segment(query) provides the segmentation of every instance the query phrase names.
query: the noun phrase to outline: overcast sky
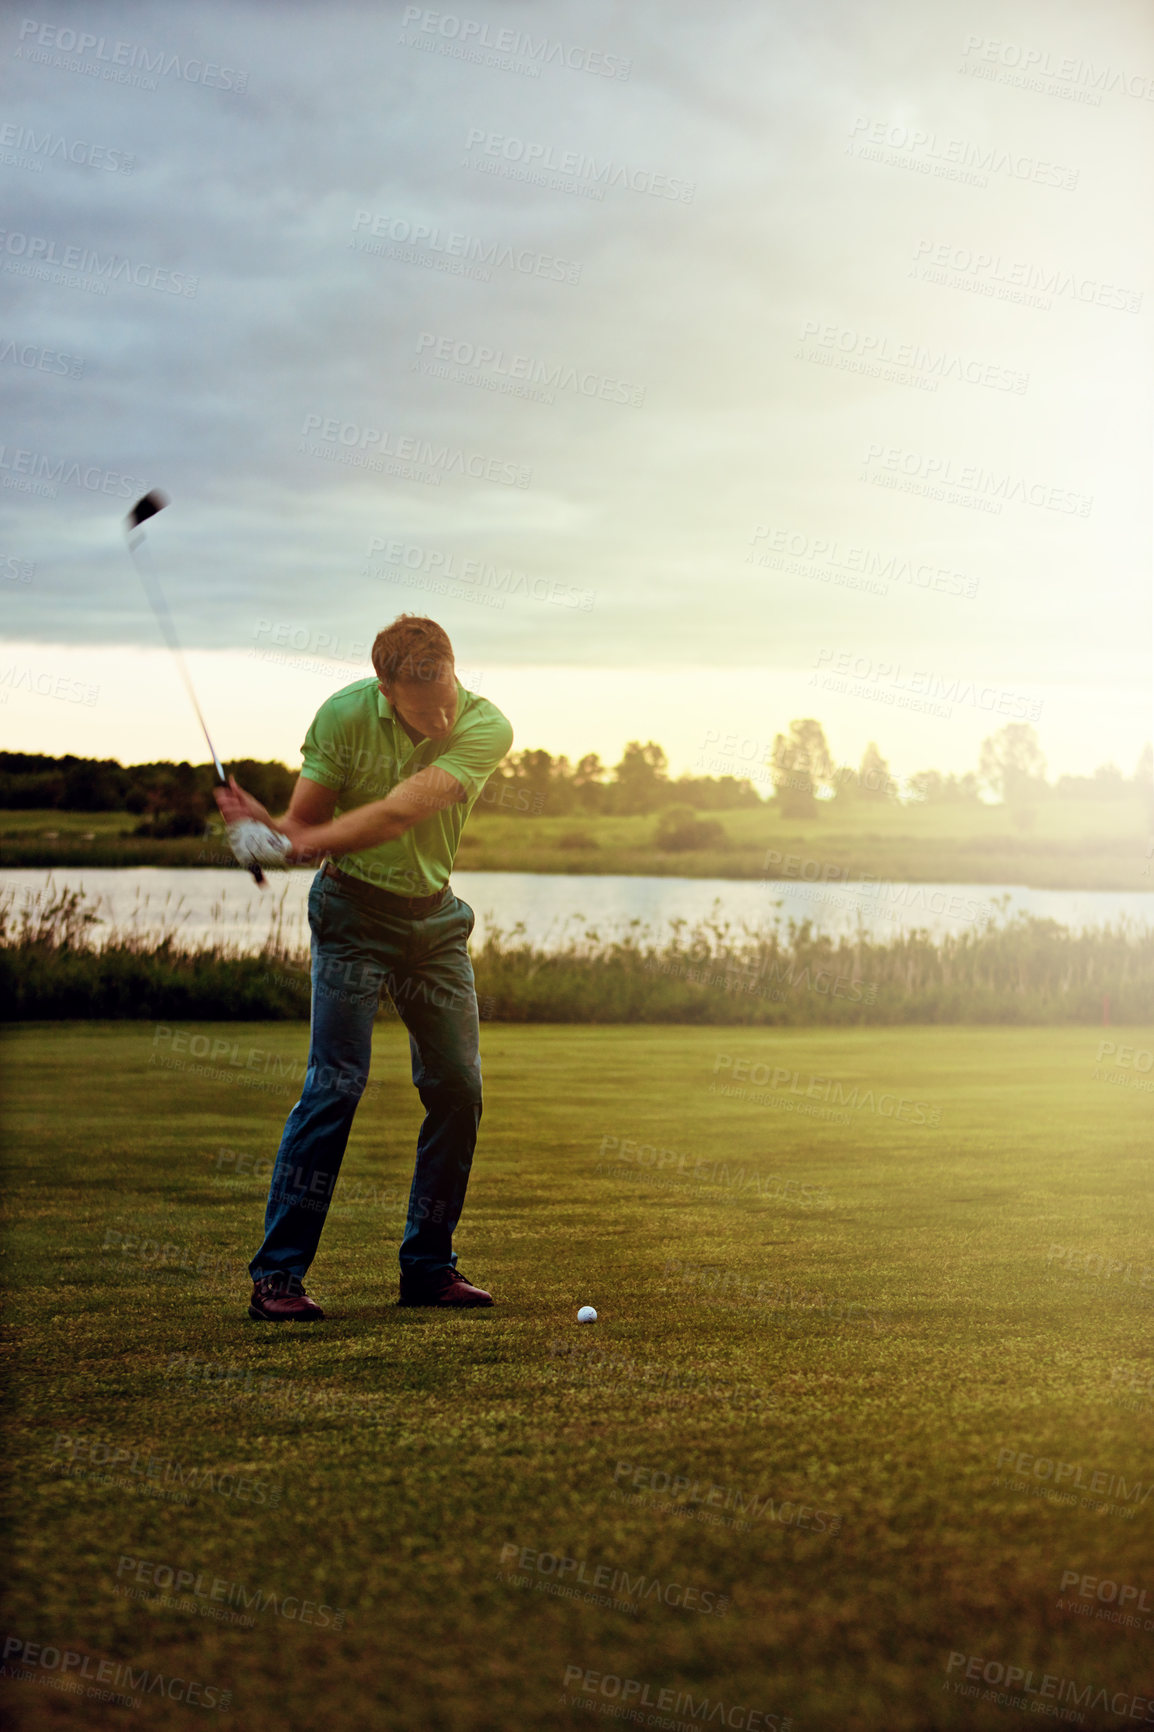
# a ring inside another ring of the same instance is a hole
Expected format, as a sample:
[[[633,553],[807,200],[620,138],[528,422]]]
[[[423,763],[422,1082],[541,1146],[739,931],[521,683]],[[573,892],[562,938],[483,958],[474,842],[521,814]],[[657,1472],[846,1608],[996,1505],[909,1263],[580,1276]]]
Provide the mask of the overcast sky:
[[[1151,731],[1151,126],[1154,115],[1154,18],[1147,3],[768,0],[472,4],[450,13],[386,3],[47,3],[0,20],[4,184],[0,577],[8,624],[0,674],[0,734],[11,749],[204,759],[193,715],[124,547],[122,516],[136,494],[161,486],[173,501],[146,536],[223,757],[297,756],[307,723],[328,692],[368,672],[367,644],[399,611],[429,612],[449,629],[462,678],[510,715],[517,744],[615,759],[628,738],[658,739],[678,769],[758,764],[793,716],[818,716],[841,763],[875,739],[895,770],[975,768],[980,739],[1009,720],[1033,721],[1054,774],[1115,759],[1128,774]]]

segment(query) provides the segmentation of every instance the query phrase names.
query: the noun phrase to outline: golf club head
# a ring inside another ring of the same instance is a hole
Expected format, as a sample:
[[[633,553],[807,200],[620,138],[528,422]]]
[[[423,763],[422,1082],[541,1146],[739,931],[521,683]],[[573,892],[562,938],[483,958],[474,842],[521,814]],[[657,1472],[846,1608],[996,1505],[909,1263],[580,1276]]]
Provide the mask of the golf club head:
[[[167,604],[156,580],[144,562],[143,536],[136,532],[170,503],[169,496],[159,489],[153,489],[139,498],[125,518],[125,531],[129,549],[147,594],[166,638],[176,658],[211,754],[220,783],[227,783],[223,767],[211,740],[196,698]],[[247,867],[258,887],[265,888],[266,880],[260,866],[254,862]]]
[[[125,521],[126,533],[139,528],[142,524],[165,508],[170,502],[169,497],[157,488],[142,496],[127,515]]]

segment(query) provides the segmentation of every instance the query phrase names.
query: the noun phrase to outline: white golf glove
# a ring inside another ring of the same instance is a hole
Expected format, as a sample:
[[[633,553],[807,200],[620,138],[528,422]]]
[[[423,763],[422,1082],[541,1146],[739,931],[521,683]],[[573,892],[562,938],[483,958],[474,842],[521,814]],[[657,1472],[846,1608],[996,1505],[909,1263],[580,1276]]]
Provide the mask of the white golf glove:
[[[227,834],[231,849],[238,862],[246,867],[284,866],[293,847],[290,839],[261,822],[247,817],[227,826]]]

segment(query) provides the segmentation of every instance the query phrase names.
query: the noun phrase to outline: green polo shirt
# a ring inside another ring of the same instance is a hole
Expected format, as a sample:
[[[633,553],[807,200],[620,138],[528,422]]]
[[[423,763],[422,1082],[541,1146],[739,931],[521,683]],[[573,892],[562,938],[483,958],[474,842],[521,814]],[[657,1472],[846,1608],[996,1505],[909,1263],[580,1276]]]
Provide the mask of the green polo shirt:
[[[302,776],[338,792],[336,816],[387,796],[401,781],[434,764],[456,778],[466,790],[466,798],[434,812],[391,841],[341,856],[341,871],[401,895],[428,895],[447,884],[465,822],[488,777],[510,749],[514,732],[506,717],[488,700],[458,685],[458,711],[451,733],[443,741],[425,739],[414,745],[373,677],[357,681],[334,694],[319,708],[302,747]]]

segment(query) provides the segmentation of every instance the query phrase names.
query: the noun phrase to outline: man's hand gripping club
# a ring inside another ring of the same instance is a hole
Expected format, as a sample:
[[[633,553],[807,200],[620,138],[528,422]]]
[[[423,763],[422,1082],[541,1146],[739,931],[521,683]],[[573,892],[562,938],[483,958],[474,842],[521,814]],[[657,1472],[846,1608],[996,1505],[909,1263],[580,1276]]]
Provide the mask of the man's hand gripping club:
[[[398,836],[433,813],[468,797],[459,780],[434,765],[401,782],[389,795],[334,817],[337,793],[303,776],[298,778],[288,812],[274,821],[265,807],[230,777],[228,785],[215,789],[216,800],[226,824],[231,848],[241,864],[278,865],[311,861],[373,847]]]

